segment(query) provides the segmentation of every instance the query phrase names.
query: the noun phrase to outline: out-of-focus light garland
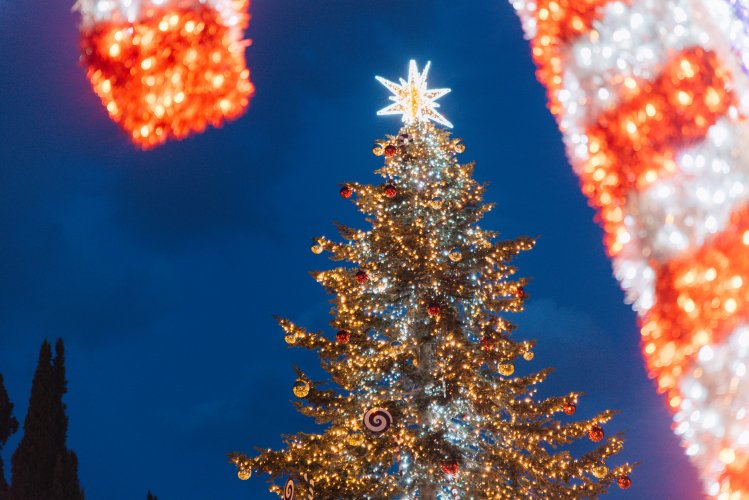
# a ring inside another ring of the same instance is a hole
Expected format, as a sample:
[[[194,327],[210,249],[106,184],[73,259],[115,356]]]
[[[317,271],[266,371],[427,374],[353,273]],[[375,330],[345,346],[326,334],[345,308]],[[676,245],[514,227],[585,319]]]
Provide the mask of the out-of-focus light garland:
[[[82,15],[81,32],[82,62],[95,92],[101,99],[111,118],[127,132],[134,144],[145,149],[159,145],[170,139],[181,139],[195,132],[202,132],[209,124],[218,128],[225,120],[239,117],[245,110],[254,91],[243,53],[249,42],[243,38],[249,19],[249,0],[81,0],[75,5]]]
[[[708,495],[724,500],[749,497],[749,380],[746,373],[749,360],[749,152],[740,146],[749,140],[749,128],[744,117],[749,113],[749,0],[510,0],[520,17],[531,48],[539,80],[548,88],[549,106],[562,130],[569,158],[605,232],[605,241],[616,275],[641,319],[643,353],[650,373],[674,413],[674,427],[702,477]]]

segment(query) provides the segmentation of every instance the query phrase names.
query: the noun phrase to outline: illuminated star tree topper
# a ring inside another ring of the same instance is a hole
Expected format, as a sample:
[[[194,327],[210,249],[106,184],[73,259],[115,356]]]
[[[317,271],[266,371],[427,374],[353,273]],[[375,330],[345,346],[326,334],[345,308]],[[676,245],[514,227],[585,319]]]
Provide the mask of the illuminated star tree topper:
[[[379,76],[374,77],[394,95],[389,97],[394,103],[378,111],[377,115],[394,115],[401,114],[403,122],[407,125],[413,125],[420,122],[426,122],[430,120],[450,128],[454,127],[443,115],[435,110],[440,106],[435,101],[450,92],[450,88],[432,89],[427,88],[427,77],[431,62],[428,62],[421,73],[419,73],[415,60],[411,60],[409,64],[408,81],[400,79],[400,85]]]

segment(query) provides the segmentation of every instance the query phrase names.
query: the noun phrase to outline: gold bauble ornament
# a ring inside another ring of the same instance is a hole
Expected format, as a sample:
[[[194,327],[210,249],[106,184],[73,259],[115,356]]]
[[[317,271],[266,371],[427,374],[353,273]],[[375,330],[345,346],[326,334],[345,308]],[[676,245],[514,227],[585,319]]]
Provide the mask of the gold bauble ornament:
[[[289,333],[285,335],[284,339],[286,343],[291,345],[296,343],[297,339],[297,335],[293,333]]]
[[[464,144],[460,143],[455,145],[455,150],[457,153],[461,153],[465,152],[466,148]]]
[[[530,361],[534,359],[534,354],[531,350],[527,351],[523,354],[523,359],[527,361]]]
[[[455,248],[450,251],[448,255],[450,260],[454,262],[458,262],[462,260],[463,256],[461,251],[457,248]]]
[[[352,446],[360,446],[362,445],[364,441],[364,437],[362,433],[357,431],[350,433],[347,437],[347,443]]]
[[[608,467],[604,464],[597,464],[592,467],[591,471],[594,477],[601,479],[607,475],[608,471]]]
[[[501,363],[498,368],[498,370],[501,375],[508,376],[512,375],[514,373],[515,369],[514,365],[509,363]]]
[[[372,153],[377,156],[382,156],[384,153],[384,149],[379,145],[375,145],[372,149]]]
[[[429,204],[434,209],[438,209],[442,208],[444,201],[444,199],[440,196],[436,196],[434,197],[433,197]]]
[[[307,380],[299,379],[294,383],[293,390],[294,395],[300,398],[304,398],[309,394],[310,390],[310,386]]]
[[[252,470],[243,468],[238,470],[237,475],[240,480],[248,480],[251,476],[251,471]]]
[[[324,249],[323,246],[318,243],[311,246],[311,250],[313,254],[320,254],[322,253]]]

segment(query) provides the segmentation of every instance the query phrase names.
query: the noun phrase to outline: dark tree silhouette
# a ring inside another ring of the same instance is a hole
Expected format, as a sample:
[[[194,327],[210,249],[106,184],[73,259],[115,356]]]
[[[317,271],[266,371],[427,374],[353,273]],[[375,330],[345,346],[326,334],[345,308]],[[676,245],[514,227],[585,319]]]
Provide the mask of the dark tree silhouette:
[[[2,373],[0,375],[0,453],[9,438],[18,430],[18,422],[12,413],[14,407],[9,398],[4,385]],[[6,498],[8,489],[8,485],[5,479],[4,475],[2,458],[0,455],[0,500]]]
[[[147,499],[148,500],[158,500],[156,496],[154,495],[149,491],[148,490]]]
[[[24,424],[24,435],[12,457],[12,477],[11,500],[83,500],[83,493],[77,477],[77,457],[66,445],[68,422],[62,397],[67,391],[64,360],[64,346],[61,338],[55,345],[56,356],[52,359],[51,345],[45,339],[40,350],[38,365],[34,376],[28,410]]]

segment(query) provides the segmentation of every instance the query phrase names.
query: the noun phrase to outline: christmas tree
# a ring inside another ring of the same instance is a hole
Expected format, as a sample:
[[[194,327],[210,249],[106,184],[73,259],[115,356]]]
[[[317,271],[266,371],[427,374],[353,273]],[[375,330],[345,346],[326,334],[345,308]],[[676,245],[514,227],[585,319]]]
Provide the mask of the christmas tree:
[[[353,264],[313,274],[334,297],[331,326],[337,331],[334,338],[308,331],[285,319],[280,320],[287,343],[318,351],[322,366],[331,376],[332,382],[314,382],[301,370],[293,388],[299,411],[327,427],[318,434],[301,433],[286,437],[283,451],[263,450],[253,457],[238,453],[229,454],[242,480],[259,470],[285,486],[273,485],[270,489],[283,497],[350,498],[588,498],[604,493],[613,483],[628,489],[632,465],[609,466],[609,459],[624,447],[619,435],[604,438],[603,426],[614,416],[609,410],[586,420],[573,421],[580,393],[541,399],[535,387],[547,378],[549,369],[526,375],[514,375],[516,362],[533,359],[532,342],[512,340],[514,325],[499,314],[523,311],[525,279],[513,279],[512,258],[535,245],[529,237],[496,242],[497,235],[477,225],[493,205],[482,203],[484,188],[472,178],[473,164],[460,164],[456,156],[466,148],[444,128],[452,126],[437,110],[436,100],[450,89],[427,89],[428,64],[421,73],[411,60],[408,78],[399,84],[377,77],[393,94],[393,103],[378,114],[402,114],[404,124],[398,134],[376,143],[373,153],[384,158],[384,167],[377,171],[385,180],[381,185],[344,184],[340,192],[342,198],[352,198],[373,227],[368,232],[339,225],[344,244],[322,237],[314,239],[313,253],[331,252],[333,260]],[[576,458],[569,449],[574,441],[587,439],[600,444]]]

